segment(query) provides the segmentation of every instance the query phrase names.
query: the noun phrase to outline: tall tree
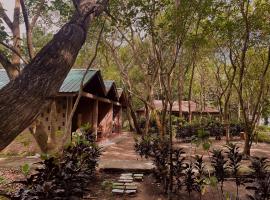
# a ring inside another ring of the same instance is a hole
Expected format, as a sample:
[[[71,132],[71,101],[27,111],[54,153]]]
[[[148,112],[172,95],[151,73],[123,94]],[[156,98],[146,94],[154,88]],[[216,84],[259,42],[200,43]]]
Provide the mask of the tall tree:
[[[0,149],[5,148],[9,143],[35,120],[38,116],[43,108],[49,104],[51,99],[58,91],[61,85],[76,59],[78,53],[85,41],[89,26],[96,16],[98,16],[107,8],[108,0],[99,1],[83,0],[73,0],[76,9],[71,20],[61,28],[59,32],[54,37],[33,59],[24,69],[22,73],[13,81],[12,81],[0,91],[0,102],[1,106],[0,111]]]
[[[20,0],[15,0],[15,5],[14,10],[13,21],[9,18],[1,2],[0,3],[0,16],[7,25],[10,30],[11,30],[12,34],[12,50],[13,48],[11,61],[2,53],[4,52],[0,52],[1,56],[0,57],[0,62],[4,67],[5,68],[10,79],[12,79],[12,80],[16,78],[20,72],[20,61],[21,59],[19,55],[21,50],[21,46],[20,27]]]

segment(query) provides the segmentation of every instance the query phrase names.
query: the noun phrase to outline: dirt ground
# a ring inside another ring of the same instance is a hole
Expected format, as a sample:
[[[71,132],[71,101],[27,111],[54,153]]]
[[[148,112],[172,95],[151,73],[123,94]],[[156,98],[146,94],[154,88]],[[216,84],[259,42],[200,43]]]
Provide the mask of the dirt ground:
[[[151,175],[145,176],[144,181],[137,183],[138,189],[138,193],[132,196],[114,195],[111,191],[111,187],[104,187],[105,183],[111,183],[116,180],[121,174],[99,174],[93,185],[89,186],[89,193],[85,197],[85,199],[104,200],[129,200],[127,199],[134,200],[168,200],[167,195],[163,195],[162,189],[160,185],[156,183],[154,177]],[[221,191],[216,187],[208,186],[205,193],[202,197],[202,200],[221,200]],[[181,192],[173,195],[173,200],[198,200],[199,198],[198,193],[193,192],[190,197],[185,190],[181,190]],[[224,195],[227,195],[233,198],[236,193],[236,188],[234,182],[226,182],[224,185]],[[246,195],[248,194],[242,185],[239,191],[240,200],[245,200],[247,199]]]
[[[93,181],[93,185],[89,186],[89,192],[86,199],[107,200],[123,200],[127,199],[138,200],[167,200],[166,195],[163,195],[161,186],[156,183],[154,178],[150,175],[145,176],[144,182],[138,183],[138,194],[134,196],[116,196],[111,193],[110,183],[117,180],[121,173],[110,174],[102,172],[98,172],[97,179]],[[104,161],[122,160],[133,162],[146,161],[134,152],[134,140],[132,134],[125,134],[112,142],[108,142],[108,146],[104,147],[104,151],[100,162]],[[0,159],[0,190],[16,190],[21,186],[17,185],[13,186],[7,185],[7,183],[24,178],[20,170],[20,166],[26,163],[32,164],[38,161],[40,159],[25,157],[9,157]],[[197,147],[193,144],[177,141],[176,140],[174,146],[184,148],[186,153],[186,157],[193,156],[196,154],[204,155],[204,160],[209,163],[209,152],[204,151],[201,147]],[[264,156],[270,158],[270,144],[259,143],[253,145],[251,152],[252,156]],[[220,200],[220,191],[216,188],[208,187],[202,198],[204,200]],[[182,191],[177,197],[174,197],[175,200],[187,199],[195,200],[199,199],[198,194],[192,194],[190,198],[186,191]],[[226,182],[224,187],[225,195],[227,192],[232,195],[236,193],[236,188],[234,182]],[[218,141],[212,140],[211,149],[218,148],[224,148],[225,140]],[[239,192],[240,194],[241,200],[246,200],[247,191],[242,187]],[[238,143],[242,151],[244,141],[236,140],[232,142]],[[244,161],[245,166],[249,166],[249,161]]]

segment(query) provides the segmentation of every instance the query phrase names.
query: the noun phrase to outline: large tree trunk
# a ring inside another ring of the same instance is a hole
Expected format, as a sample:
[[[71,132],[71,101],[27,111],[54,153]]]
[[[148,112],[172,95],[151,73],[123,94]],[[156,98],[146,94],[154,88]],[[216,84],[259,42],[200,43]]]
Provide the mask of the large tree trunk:
[[[63,26],[50,42],[46,45],[24,69],[22,73],[13,81],[12,81],[0,91],[0,150],[4,149],[9,144],[25,129],[36,119],[44,107],[50,103],[50,98],[57,94],[61,85],[74,63],[79,51],[84,43],[86,38],[88,28],[90,23],[94,17],[100,15],[108,4],[108,0],[99,1],[83,0],[77,0],[76,11],[70,22]]]
[[[245,133],[246,134],[243,153],[245,156],[250,156],[251,154],[250,155],[251,151],[250,153],[252,143],[251,139],[253,132],[254,131],[250,130],[250,128],[246,128]]]

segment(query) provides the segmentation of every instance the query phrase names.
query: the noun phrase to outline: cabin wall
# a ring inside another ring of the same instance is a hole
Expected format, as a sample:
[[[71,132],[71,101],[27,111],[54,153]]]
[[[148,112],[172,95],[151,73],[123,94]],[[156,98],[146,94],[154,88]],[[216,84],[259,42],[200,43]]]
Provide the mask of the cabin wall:
[[[98,111],[99,116],[98,117],[99,126],[98,128],[102,135],[102,138],[110,136],[113,130],[113,105],[110,103],[99,102]]]

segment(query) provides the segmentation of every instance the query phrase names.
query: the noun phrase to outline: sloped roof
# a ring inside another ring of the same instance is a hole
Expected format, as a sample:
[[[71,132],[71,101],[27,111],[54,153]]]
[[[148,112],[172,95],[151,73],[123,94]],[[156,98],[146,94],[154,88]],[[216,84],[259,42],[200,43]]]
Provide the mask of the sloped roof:
[[[104,84],[106,89],[106,93],[108,96],[110,92],[113,92],[113,94],[116,98],[118,101],[119,97],[116,85],[114,81],[110,80],[104,80]]]
[[[60,92],[67,93],[78,92],[80,89],[81,82],[83,78],[85,71],[84,69],[72,69],[67,76],[62,85],[59,91]],[[84,81],[83,85],[85,85],[97,74],[99,70],[94,69],[90,69],[86,75]]]
[[[117,90],[119,98],[123,95],[123,89],[121,88],[117,88]]]
[[[9,84],[9,77],[7,75],[6,71],[4,69],[0,69],[0,89],[2,89],[8,82]]]
[[[61,93],[69,93],[78,92],[80,89],[80,85],[85,72],[85,70],[83,69],[71,69],[69,73],[63,83],[59,91]],[[9,79],[5,70],[4,69],[0,69],[0,89],[4,87],[5,85],[9,83]],[[100,71],[95,69],[90,69],[87,74],[84,80],[84,85],[85,85]]]
[[[191,112],[200,113],[200,111],[201,113],[200,107],[196,102],[192,101],[190,101],[191,108]],[[209,107],[205,107],[205,108],[202,112],[205,113],[212,113],[214,114],[219,113],[219,110],[215,108]],[[189,112],[189,101],[182,101],[182,112],[187,113]],[[163,107],[162,102],[161,100],[154,100],[154,104],[156,109],[158,110],[162,110]],[[179,105],[178,101],[175,101],[173,104],[172,111],[175,112],[179,112]],[[144,111],[145,108],[144,107],[137,110],[140,112]],[[168,108],[167,108],[168,110],[170,109]]]
[[[125,93],[123,89],[121,88],[117,88],[118,95],[119,97],[119,102],[123,105],[121,106],[125,106],[126,108],[127,104],[127,98]]]

